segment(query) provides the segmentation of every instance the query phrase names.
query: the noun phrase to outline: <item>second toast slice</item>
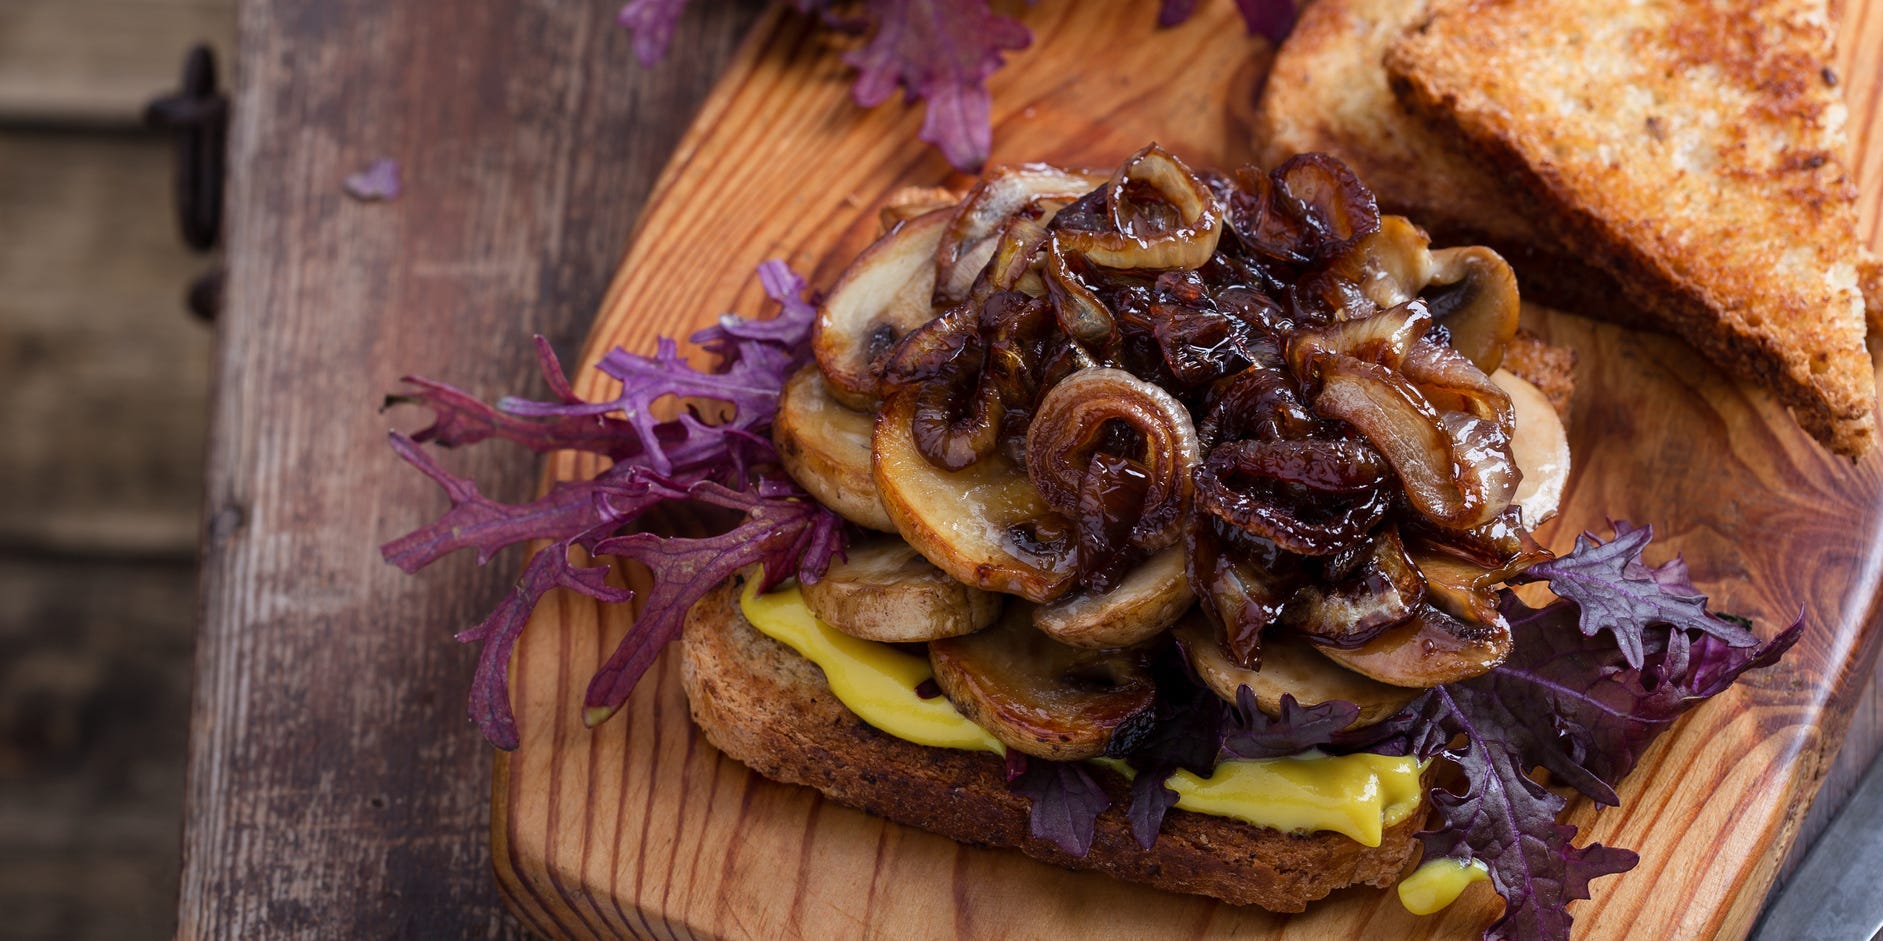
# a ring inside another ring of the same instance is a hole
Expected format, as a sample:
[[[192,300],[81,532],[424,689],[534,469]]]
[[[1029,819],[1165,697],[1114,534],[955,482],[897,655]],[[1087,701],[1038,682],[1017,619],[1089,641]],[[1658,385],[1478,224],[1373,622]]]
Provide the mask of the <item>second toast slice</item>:
[[[1482,162],[1550,214],[1556,236],[1573,251],[1600,262],[1634,302],[1727,370],[1771,389],[1810,433],[1839,453],[1857,457],[1874,447],[1876,390],[1860,293],[1855,190],[1845,159],[1844,106],[1831,71],[1832,33],[1824,0],[1576,0],[1438,0],[1429,18],[1389,47],[1384,62],[1400,99],[1428,119],[1455,132]]]

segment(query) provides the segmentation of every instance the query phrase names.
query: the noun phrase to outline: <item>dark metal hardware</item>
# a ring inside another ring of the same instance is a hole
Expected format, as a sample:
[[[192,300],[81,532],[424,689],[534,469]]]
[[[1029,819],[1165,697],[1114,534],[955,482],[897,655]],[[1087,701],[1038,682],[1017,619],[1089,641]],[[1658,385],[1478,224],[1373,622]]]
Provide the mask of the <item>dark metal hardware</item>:
[[[220,229],[229,100],[217,90],[217,71],[214,54],[207,46],[199,45],[188,52],[183,69],[181,87],[177,92],[153,100],[146,106],[145,119],[150,126],[173,130],[177,144],[176,203],[180,227],[186,244],[199,251],[208,251],[215,246]]]

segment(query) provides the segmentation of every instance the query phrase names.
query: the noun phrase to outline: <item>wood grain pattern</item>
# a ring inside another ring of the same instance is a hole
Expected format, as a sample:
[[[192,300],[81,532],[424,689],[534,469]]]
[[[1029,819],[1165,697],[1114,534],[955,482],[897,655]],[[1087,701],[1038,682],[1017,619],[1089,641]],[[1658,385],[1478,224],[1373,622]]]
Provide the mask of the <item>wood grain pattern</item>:
[[[32,236],[0,238],[0,400],[8,403],[0,423],[7,444],[0,456],[0,546],[15,550],[81,554],[107,547],[112,554],[190,560],[195,553],[211,340],[210,329],[189,319],[182,302],[183,287],[204,265],[176,237],[170,178],[171,148],[157,136],[14,130],[0,135],[0,214],[9,232]]]
[[[412,428],[418,414],[376,415],[378,401],[408,370],[487,389],[528,389],[534,377],[528,335],[539,331],[570,351],[583,334],[656,173],[757,11],[751,3],[698,4],[685,20],[666,69],[640,69],[606,2],[449,0],[397,5],[370,0],[249,0],[243,3],[228,195],[229,276],[208,459],[201,627],[197,638],[178,936],[185,939],[453,939],[522,937],[524,929],[504,912],[488,874],[488,747],[465,720],[463,698],[476,654],[448,639],[505,591],[514,557],[483,570],[457,559],[414,580],[382,563],[375,546],[424,521],[437,494],[386,450],[387,427]],[[532,455],[483,449],[446,459],[503,499],[525,496],[537,472]],[[397,201],[362,205],[342,195],[341,180],[381,154],[403,162],[406,193]]]
[[[0,120],[66,125],[139,126],[146,101],[176,86],[184,54],[195,43],[210,44],[226,67],[234,42],[230,0],[52,0],[48,2],[12,2],[0,5]]]
[[[6,912],[5,936],[16,941],[156,941],[173,929],[196,582],[196,549],[212,331],[183,311],[181,289],[203,264],[178,242],[169,194],[170,147],[153,135],[9,128],[0,125],[0,219],[13,237],[0,238],[0,350],[0,530],[0,912]]]
[[[492,830],[499,879],[519,915],[553,937],[935,937],[984,935],[1110,937],[1228,932],[1247,937],[1475,937],[1498,903],[1480,887],[1442,916],[1415,920],[1388,895],[1352,889],[1287,920],[1042,866],[1017,855],[964,847],[827,803],[810,791],[772,784],[713,752],[691,728],[670,658],[639,688],[625,715],[591,733],[576,718],[583,685],[631,620],[629,612],[559,595],[543,605],[517,653],[514,693],[524,746],[497,761]],[[1875,654],[1883,459],[1850,466],[1817,450],[1769,400],[1731,384],[1674,340],[1553,316],[1533,326],[1584,354],[1572,430],[1578,467],[1554,544],[1611,516],[1654,522],[1722,608],[1754,615],[1770,632],[1802,604],[1814,627],[1783,667],[1760,674],[1689,718],[1651,750],[1621,790],[1622,810],[1572,809],[1588,838],[1641,850],[1636,871],[1596,883],[1596,901],[1578,906],[1579,935],[1594,938],[1736,938],[1745,935],[1842,737]],[[868,237],[874,204],[897,185],[944,180],[946,167],[914,141],[915,112],[851,110],[836,52],[792,16],[762,23],[672,161],[592,333],[585,364],[616,343],[641,349],[657,334],[683,335],[723,309],[759,310],[753,265],[783,255],[823,286]],[[995,78],[997,159],[1111,163],[1152,137],[1201,162],[1233,163],[1246,151],[1242,117],[1264,53],[1258,42],[1243,40],[1225,4],[1207,5],[1195,23],[1150,36],[1143,4],[1080,4],[1077,30],[1063,22],[1072,4],[1045,4],[1028,11],[1040,42]],[[1883,21],[1876,2],[1847,5],[1848,83],[1866,202],[1864,229],[1875,246],[1880,146],[1872,146]],[[593,473],[594,464],[566,455],[550,463],[551,480]],[[584,370],[582,392],[603,395],[602,383]]]

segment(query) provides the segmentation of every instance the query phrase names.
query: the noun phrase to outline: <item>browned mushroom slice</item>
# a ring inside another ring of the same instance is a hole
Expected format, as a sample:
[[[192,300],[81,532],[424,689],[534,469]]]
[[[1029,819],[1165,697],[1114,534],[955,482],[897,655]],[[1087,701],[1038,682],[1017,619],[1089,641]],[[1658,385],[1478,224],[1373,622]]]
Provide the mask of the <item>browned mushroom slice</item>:
[[[946,471],[929,462],[916,447],[911,429],[917,399],[912,390],[893,394],[878,414],[873,439],[873,475],[886,512],[904,538],[932,563],[960,581],[979,588],[1016,594],[1035,602],[1052,601],[1066,593],[1076,575],[1075,530],[1045,503],[1023,470],[998,450],[960,471]]]
[[[1496,370],[1501,363],[1505,348],[1517,331],[1520,305],[1517,281],[1508,264],[1491,249],[1481,246],[1469,246],[1432,251],[1432,282],[1422,294],[1435,319],[1451,333],[1451,345],[1473,361],[1485,374]]]
[[[1122,647],[1145,641],[1171,626],[1196,600],[1185,574],[1185,552],[1180,544],[1157,553],[1128,573],[1112,591],[1100,594],[1082,590],[1034,611],[1034,624],[1039,630],[1060,641],[1073,646],[1096,648]]]
[[[1522,477],[1512,500],[1521,510],[1523,523],[1532,528],[1553,516],[1560,505],[1570,470],[1570,452],[1563,424],[1547,399],[1533,384],[1511,373],[1499,369],[1491,379],[1508,394],[1514,415],[1511,445],[1512,458]]]
[[[1390,524],[1363,546],[1329,559],[1329,568],[1339,569],[1338,578],[1330,583],[1311,582],[1303,586],[1283,612],[1280,621],[1298,630],[1316,644],[1354,648],[1415,614],[1426,593],[1425,581]]]
[[[1012,603],[994,626],[974,634],[930,642],[929,652],[938,685],[960,711],[1010,748],[1037,757],[1065,761],[1123,753],[1151,727],[1156,690],[1147,652],[1140,650],[1094,650],[1063,645],[1034,629],[1029,605]]]
[[[1002,596],[969,587],[936,568],[901,539],[885,535],[850,545],[843,560],[832,564],[819,582],[802,586],[803,599],[819,619],[842,632],[861,639],[892,643],[924,642],[971,633],[992,624],[1001,610]]]
[[[1198,615],[1181,620],[1173,630],[1191,665],[1205,685],[1227,702],[1236,703],[1238,687],[1249,686],[1261,711],[1271,716],[1280,716],[1282,697],[1286,694],[1305,706],[1336,700],[1354,703],[1361,710],[1351,728],[1374,724],[1396,714],[1419,693],[1415,690],[1387,685],[1342,668],[1315,653],[1308,643],[1296,637],[1276,636],[1265,641],[1259,670],[1243,669],[1230,662],[1215,639],[1209,623]]]
[[[951,303],[965,298],[976,279],[995,252],[998,239],[1012,217],[1036,201],[1050,201],[1038,222],[1042,225],[1050,221],[1053,207],[1086,194],[1106,181],[1107,175],[1035,163],[997,167],[989,171],[969,192],[952,215],[934,253],[936,269],[935,295],[943,301]]]
[[[1427,584],[1426,598],[1435,607],[1473,627],[1509,629],[1498,610],[1495,589],[1501,577],[1497,566],[1489,566],[1448,553],[1421,547],[1412,553],[1412,559]]]
[[[874,423],[873,416],[847,408],[833,398],[815,364],[805,366],[785,385],[771,432],[786,471],[819,502],[855,524],[884,532],[896,531],[877,494],[871,468],[871,441]]]
[[[1427,604],[1413,619],[1386,631],[1363,646],[1352,649],[1315,647],[1319,653],[1347,669],[1389,685],[1410,688],[1429,688],[1478,676],[1501,664],[1511,651],[1511,640],[1508,628],[1477,631]]]
[[[932,258],[953,210],[935,210],[905,222],[867,248],[844,272],[819,309],[812,340],[814,354],[835,398],[852,408],[873,410],[880,396],[876,366],[902,338],[933,318],[932,298],[935,274]]]
[[[1357,284],[1365,295],[1381,308],[1390,308],[1414,299],[1432,279],[1432,263],[1428,237],[1421,229],[1402,216],[1382,215],[1378,229],[1333,263],[1332,268],[1340,276]]]
[[[962,194],[944,187],[929,187],[907,186],[894,191],[884,201],[878,218],[884,235],[900,224],[932,211],[953,208],[960,202]]]

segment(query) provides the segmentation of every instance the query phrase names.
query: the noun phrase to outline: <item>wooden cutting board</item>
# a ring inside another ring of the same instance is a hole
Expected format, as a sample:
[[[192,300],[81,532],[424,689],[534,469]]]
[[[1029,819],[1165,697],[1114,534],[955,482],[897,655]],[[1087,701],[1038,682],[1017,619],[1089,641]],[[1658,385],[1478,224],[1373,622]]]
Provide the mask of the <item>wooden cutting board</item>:
[[[497,877],[515,912],[538,931],[556,938],[1148,937],[1230,933],[1243,938],[1476,938],[1501,903],[1481,884],[1440,917],[1412,918],[1389,891],[1345,890],[1297,917],[1276,916],[1045,866],[1012,852],[970,848],[841,807],[806,789],[769,782],[715,752],[690,725],[673,655],[660,661],[620,716],[591,732],[578,721],[585,682],[631,623],[631,612],[565,594],[548,597],[523,637],[512,674],[522,747],[497,761],[491,826]],[[1718,607],[1754,616],[1767,636],[1803,605],[1811,629],[1780,668],[1764,671],[1697,711],[1651,749],[1621,790],[1622,808],[1596,814],[1583,802],[1570,815],[1587,838],[1640,851],[1636,870],[1595,883],[1595,899],[1574,908],[1581,938],[1739,938],[1747,932],[1844,729],[1881,632],[1870,629],[1883,557],[1883,458],[1853,466],[1822,453],[1767,399],[1728,382],[1678,342],[1557,315],[1531,326],[1582,353],[1572,435],[1576,466],[1554,547],[1611,516],[1656,524],[1661,549],[1682,551]],[[916,136],[920,112],[892,105],[864,112],[850,103],[844,41],[812,30],[803,17],[774,13],[759,24],[667,167],[590,335],[576,387],[590,398],[612,394],[592,364],[613,345],[646,352],[659,335],[685,336],[724,310],[765,310],[753,268],[781,256],[822,288],[876,232],[876,206],[900,185],[963,182]],[[1271,50],[1245,34],[1229,2],[1208,2],[1186,26],[1153,32],[1154,4],[1138,0],[1056,0],[1024,11],[1036,41],[994,77],[996,161],[1043,160],[1108,167],[1151,139],[1201,165],[1233,166],[1248,156],[1247,116]],[[1883,104],[1883,0],[1851,1],[1846,12],[1846,86],[1866,184],[1877,183],[1883,145],[1867,146]],[[593,459],[559,454],[548,467],[550,481],[594,474]],[[1877,245],[1876,186],[1866,185],[1865,230]]]

